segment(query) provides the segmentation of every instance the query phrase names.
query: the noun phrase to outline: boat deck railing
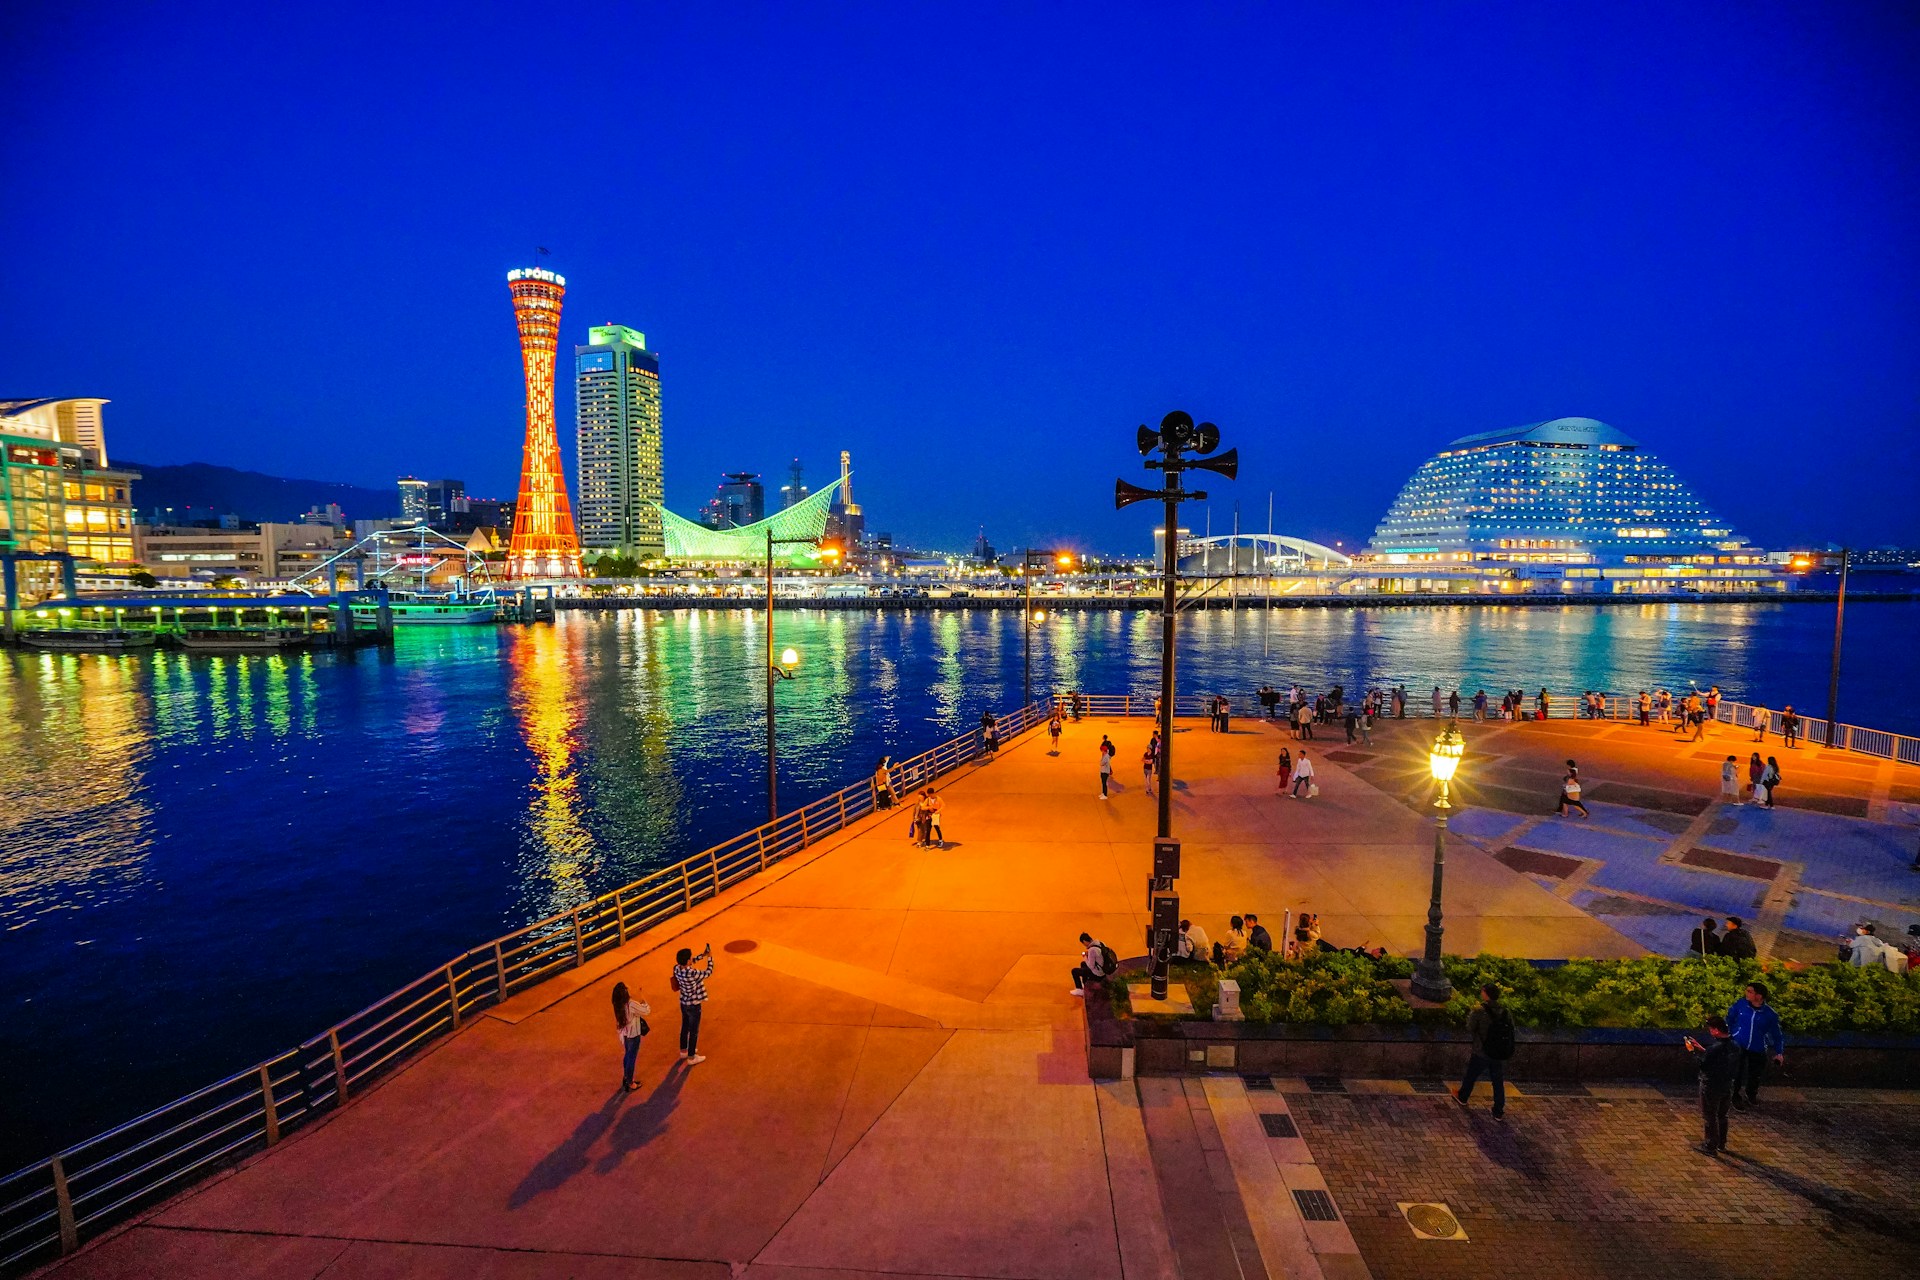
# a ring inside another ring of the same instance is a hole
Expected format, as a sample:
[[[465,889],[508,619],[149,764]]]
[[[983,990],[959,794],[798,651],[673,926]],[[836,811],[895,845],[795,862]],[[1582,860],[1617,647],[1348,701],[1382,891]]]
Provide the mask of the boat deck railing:
[[[0,1272],[12,1273],[46,1262],[164,1199],[209,1172],[277,1144],[291,1131],[345,1104],[387,1072],[485,1010],[565,970],[573,969],[866,817],[877,809],[876,780],[869,776],[667,867],[462,953],[303,1043],[0,1179]],[[983,735],[975,729],[890,767],[894,794],[930,784],[979,758]],[[1048,704],[1039,702],[994,719],[1002,743],[1047,721]]]

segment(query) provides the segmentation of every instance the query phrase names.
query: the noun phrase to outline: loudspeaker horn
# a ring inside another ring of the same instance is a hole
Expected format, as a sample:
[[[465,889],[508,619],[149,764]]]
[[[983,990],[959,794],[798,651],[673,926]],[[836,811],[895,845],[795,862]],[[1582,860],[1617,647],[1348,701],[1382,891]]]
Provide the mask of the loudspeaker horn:
[[[1164,496],[1162,492],[1155,490],[1148,490],[1125,481],[1116,479],[1115,502],[1116,509],[1122,509],[1136,502],[1160,499]]]
[[[1220,435],[1218,427],[1209,422],[1202,422],[1196,427],[1193,448],[1195,452],[1202,454],[1210,453],[1218,447]]]
[[[1185,463],[1186,467],[1213,471],[1230,480],[1236,478],[1238,464],[1237,447],[1210,458],[1201,458],[1193,459]]]
[[[1143,456],[1159,445],[1159,434],[1143,424],[1137,428],[1137,449]]]

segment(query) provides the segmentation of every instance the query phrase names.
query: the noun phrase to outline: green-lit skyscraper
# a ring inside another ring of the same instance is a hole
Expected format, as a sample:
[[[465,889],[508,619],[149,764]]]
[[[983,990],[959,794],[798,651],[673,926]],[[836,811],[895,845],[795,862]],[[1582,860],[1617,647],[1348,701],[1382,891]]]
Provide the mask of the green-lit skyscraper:
[[[576,347],[578,524],[582,548],[591,551],[615,552],[645,560],[663,557],[665,549],[657,503],[663,500],[661,416],[658,357],[645,348],[645,335],[624,325],[591,327],[589,345]]]

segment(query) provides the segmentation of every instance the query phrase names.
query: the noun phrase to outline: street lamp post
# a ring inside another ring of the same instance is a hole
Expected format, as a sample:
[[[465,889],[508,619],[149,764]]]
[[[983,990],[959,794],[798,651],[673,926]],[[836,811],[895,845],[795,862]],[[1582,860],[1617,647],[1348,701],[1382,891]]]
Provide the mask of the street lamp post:
[[[1442,962],[1442,906],[1444,863],[1444,843],[1451,806],[1449,796],[1450,784],[1464,750],[1464,742],[1455,721],[1451,720],[1435,740],[1429,754],[1430,770],[1440,789],[1434,805],[1437,812],[1433,861],[1432,890],[1427,922],[1424,954],[1415,966],[1411,984],[1412,993],[1426,1001],[1446,1002],[1453,992]]]
[[[1022,555],[1023,600],[1022,615],[1023,662],[1023,707],[1032,705],[1031,654],[1031,632],[1044,618],[1044,613],[1036,616],[1032,608],[1031,582],[1033,559],[1037,556],[1044,560],[1052,559],[1062,567],[1071,567],[1074,558],[1071,553],[1027,548]]]
[[[812,539],[776,539],[770,526],[766,536],[766,720],[767,748],[766,752],[768,823],[778,819],[777,780],[776,707],[775,692],[777,681],[792,678],[800,658],[796,650],[790,647],[781,652],[776,662],[774,624],[774,548],[777,543],[813,543]]]

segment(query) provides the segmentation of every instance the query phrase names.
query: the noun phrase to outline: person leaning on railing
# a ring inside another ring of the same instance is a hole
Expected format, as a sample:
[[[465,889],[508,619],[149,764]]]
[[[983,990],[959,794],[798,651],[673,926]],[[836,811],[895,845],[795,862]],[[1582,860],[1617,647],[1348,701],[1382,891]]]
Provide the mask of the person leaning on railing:
[[[895,799],[892,782],[890,757],[884,755],[879,761],[872,779],[875,809],[892,809]]]

